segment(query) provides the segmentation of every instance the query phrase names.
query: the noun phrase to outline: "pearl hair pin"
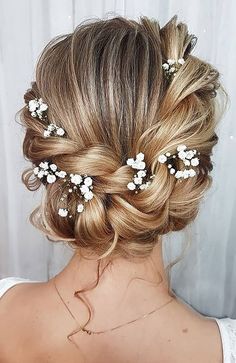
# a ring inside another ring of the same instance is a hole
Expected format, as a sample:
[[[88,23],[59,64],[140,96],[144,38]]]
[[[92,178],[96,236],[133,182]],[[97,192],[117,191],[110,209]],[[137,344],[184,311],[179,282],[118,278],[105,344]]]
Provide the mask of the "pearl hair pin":
[[[43,161],[37,166],[33,170],[35,175],[40,179],[44,181],[49,184],[56,182],[61,177],[66,184],[67,190],[60,199],[60,201],[68,200],[68,193],[75,193],[80,199],[82,198],[86,203],[93,198],[93,191],[92,193],[93,186],[93,182],[92,178],[86,175],[74,174],[68,174],[64,171],[58,169],[57,165],[48,161]],[[69,213],[68,204],[67,206],[58,209],[58,214],[62,217],[67,217]],[[84,210],[84,204],[80,202],[77,206],[77,212],[80,213]],[[73,217],[70,213],[69,218]]]

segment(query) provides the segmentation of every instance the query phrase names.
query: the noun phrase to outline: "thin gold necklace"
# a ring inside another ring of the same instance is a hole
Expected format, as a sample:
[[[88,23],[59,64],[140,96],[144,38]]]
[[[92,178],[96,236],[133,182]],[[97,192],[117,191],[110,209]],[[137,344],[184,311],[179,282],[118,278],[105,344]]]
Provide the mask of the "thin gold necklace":
[[[68,311],[73,318],[81,328],[82,331],[85,332],[90,335],[93,334],[101,334],[107,332],[112,331],[116,329],[120,328],[124,326],[132,323],[136,321],[146,317],[160,309],[171,302],[172,300],[173,302],[173,298],[172,298],[164,304],[153,310],[148,313],[145,314],[138,318],[127,322],[106,330],[100,331],[92,331],[83,327],[83,329],[71,311],[68,307],[57,288],[55,281],[55,276],[52,280],[58,295]]]

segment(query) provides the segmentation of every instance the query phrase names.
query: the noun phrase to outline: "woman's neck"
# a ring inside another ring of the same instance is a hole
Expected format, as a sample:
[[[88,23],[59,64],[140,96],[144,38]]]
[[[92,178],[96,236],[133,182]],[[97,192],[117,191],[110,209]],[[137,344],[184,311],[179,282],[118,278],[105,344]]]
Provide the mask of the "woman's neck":
[[[168,289],[168,285],[163,263],[162,252],[162,246],[160,241],[154,248],[150,256],[144,260],[137,262],[130,261],[120,258],[113,259],[110,265],[106,268],[100,277],[98,285],[96,286],[98,262],[93,260],[88,260],[75,253],[67,265],[56,277],[56,282],[58,287],[63,293],[64,298],[69,301],[70,297],[74,297],[74,292],[84,288],[87,289],[86,296],[92,305],[96,305],[96,310],[103,310],[105,301],[107,314],[111,314],[118,309],[130,311],[131,307],[139,313],[145,312],[154,308],[170,297]],[[100,273],[107,264],[102,263]]]

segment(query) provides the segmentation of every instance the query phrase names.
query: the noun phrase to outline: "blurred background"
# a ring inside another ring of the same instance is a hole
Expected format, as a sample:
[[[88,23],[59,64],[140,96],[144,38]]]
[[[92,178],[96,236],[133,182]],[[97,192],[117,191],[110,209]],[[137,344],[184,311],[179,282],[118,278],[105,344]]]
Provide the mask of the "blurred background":
[[[24,160],[22,153],[23,129],[15,120],[15,114],[24,105],[23,94],[35,78],[35,66],[40,53],[51,38],[60,34],[70,33],[80,22],[90,18],[108,18],[119,15],[135,19],[142,15],[157,19],[162,27],[176,13],[179,21],[187,22],[190,32],[198,36],[198,42],[192,54],[213,64],[221,74],[221,80],[230,97],[230,104],[218,128],[219,142],[214,151],[213,184],[202,203],[198,217],[185,231],[166,236],[164,242],[164,257],[166,265],[178,256],[186,242],[191,242],[184,258],[172,268],[171,283],[174,291],[183,299],[203,314],[211,316],[236,318],[236,164],[235,160],[236,146],[236,102],[235,95],[236,73],[235,66],[236,60],[235,18],[236,6],[235,0],[190,0],[144,0],[85,0],[0,0],[0,277],[15,276],[45,281],[52,277],[64,267],[72,255],[72,250],[61,242],[52,243],[29,223],[29,213],[40,203],[41,191],[29,192],[21,181],[21,172],[31,165]]]

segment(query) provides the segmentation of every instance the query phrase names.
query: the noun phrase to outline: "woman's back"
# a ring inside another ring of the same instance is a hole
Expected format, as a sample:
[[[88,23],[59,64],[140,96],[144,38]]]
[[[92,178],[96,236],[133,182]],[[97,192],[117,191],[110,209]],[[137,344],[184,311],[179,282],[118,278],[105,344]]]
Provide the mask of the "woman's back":
[[[38,362],[42,363],[47,362],[67,363],[78,362],[98,363],[102,362],[124,363],[163,363],[182,362],[231,363],[235,360],[223,361],[222,344],[227,345],[227,341],[222,340],[216,321],[204,318],[200,315],[180,302],[175,300],[153,315],[151,319],[144,319],[109,334],[92,337],[82,332],[73,336],[73,340],[77,345],[77,347],[66,340],[65,335],[76,329],[76,324],[67,312],[64,306],[60,301],[51,282],[46,283],[40,282],[32,284],[28,281],[9,290],[1,299],[0,308],[1,327],[0,332],[0,345],[1,363],[13,363],[20,362],[29,363]],[[103,310],[99,310],[100,316],[106,317],[106,303]],[[80,308],[80,321],[84,321],[86,317]],[[73,301],[67,301],[68,305],[73,307]],[[0,280],[0,289],[3,284],[4,280]],[[236,321],[234,321],[235,327],[234,333],[236,336]],[[224,352],[229,356],[230,352]],[[13,285],[14,281],[8,282]]]

